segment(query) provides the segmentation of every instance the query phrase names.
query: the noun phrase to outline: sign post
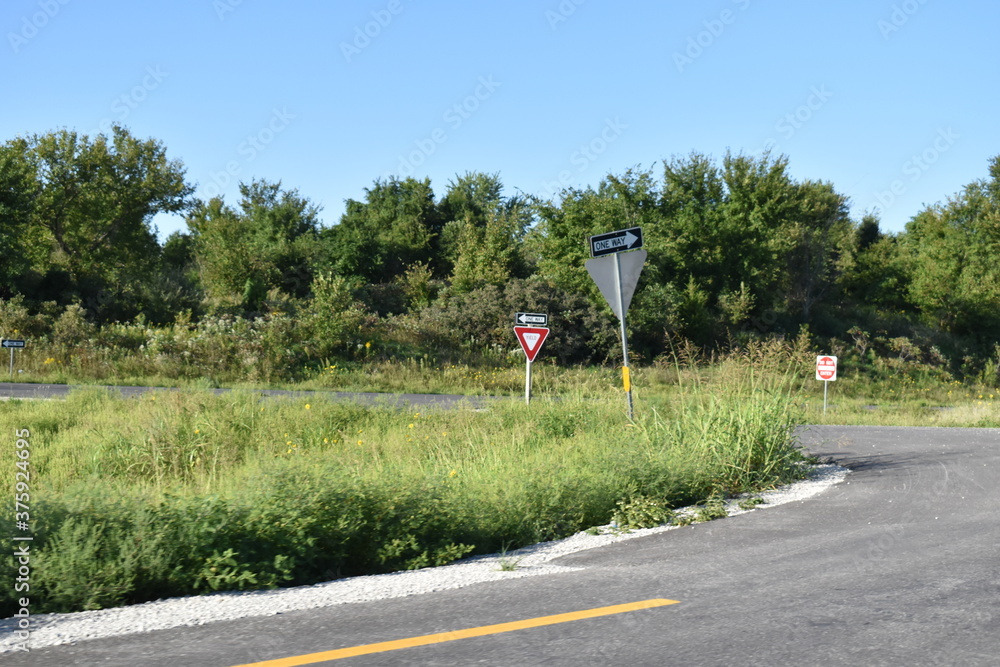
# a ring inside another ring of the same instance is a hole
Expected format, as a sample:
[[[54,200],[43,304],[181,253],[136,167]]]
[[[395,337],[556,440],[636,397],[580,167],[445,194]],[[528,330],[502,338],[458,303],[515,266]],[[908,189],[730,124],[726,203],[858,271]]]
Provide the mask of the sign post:
[[[586,268],[619,320],[623,354],[623,364],[622,371],[623,387],[626,394],[629,420],[633,418],[633,401],[631,387],[626,322],[626,314],[647,256],[647,251],[639,250],[643,243],[641,228],[636,227],[590,237],[590,242],[592,258],[586,262]]]
[[[547,337],[550,330],[544,327],[515,326],[514,329],[516,335],[526,356],[526,366],[525,399],[526,404],[530,403],[531,389],[531,372],[532,364]],[[547,321],[547,316],[542,316]]]
[[[827,407],[828,386],[830,381],[836,381],[837,377],[837,357],[830,355],[819,355],[816,360],[816,380],[824,382],[824,401],[823,412],[826,413]]]
[[[10,349],[10,358],[9,375],[13,377],[13,369],[14,353],[15,349],[23,349],[26,345],[25,340],[4,339],[0,342],[0,346]]]

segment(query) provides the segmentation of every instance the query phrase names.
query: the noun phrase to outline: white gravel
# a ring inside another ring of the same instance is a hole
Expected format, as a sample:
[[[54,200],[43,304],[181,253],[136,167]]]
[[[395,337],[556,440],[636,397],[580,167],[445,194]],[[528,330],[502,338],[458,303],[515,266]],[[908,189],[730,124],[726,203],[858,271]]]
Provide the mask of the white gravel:
[[[668,526],[624,532],[605,525],[599,535],[582,532],[565,539],[534,545],[504,554],[471,557],[446,566],[388,574],[342,579],[315,585],[276,590],[217,594],[169,599],[126,607],[74,613],[32,615],[29,649],[114,636],[257,616],[264,616],[297,610],[400,597],[458,588],[484,582],[572,571],[576,569],[552,564],[552,560],[571,553],[679,528]],[[844,480],[849,470],[832,464],[811,466],[808,478],[773,491],[755,494],[766,502],[756,506],[758,510],[806,499]],[[0,619],[0,654],[14,651],[16,619]],[[730,516],[756,510],[742,510],[737,506],[739,498],[726,504]],[[503,571],[502,566],[515,568]]]

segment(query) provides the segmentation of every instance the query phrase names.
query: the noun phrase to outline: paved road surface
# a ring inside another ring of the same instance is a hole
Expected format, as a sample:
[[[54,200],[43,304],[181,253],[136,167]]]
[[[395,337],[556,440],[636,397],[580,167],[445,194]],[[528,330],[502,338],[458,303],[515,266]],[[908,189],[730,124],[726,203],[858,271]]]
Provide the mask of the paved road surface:
[[[847,481],[808,500],[574,554],[559,561],[582,569],[576,572],[477,585],[458,590],[110,639],[39,650],[2,659],[3,664],[58,667],[76,665],[222,667],[659,598],[677,600],[679,604],[314,664],[365,666],[408,665],[565,665],[575,667],[598,665],[1000,665],[1000,431],[983,429],[812,427],[802,437],[810,450],[853,469]]]

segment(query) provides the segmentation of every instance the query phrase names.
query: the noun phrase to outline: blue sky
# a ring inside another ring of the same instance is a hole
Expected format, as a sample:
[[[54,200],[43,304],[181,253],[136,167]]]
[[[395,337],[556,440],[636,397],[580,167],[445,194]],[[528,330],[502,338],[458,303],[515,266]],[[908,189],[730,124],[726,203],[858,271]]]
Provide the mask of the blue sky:
[[[454,177],[468,171],[499,172],[508,191],[550,196],[564,186],[596,186],[603,176],[633,167],[661,169],[662,161],[698,150],[720,161],[725,151],[759,153],[768,145],[788,156],[793,177],[828,181],[850,198],[854,217],[877,208],[885,230],[898,231],[925,205],[945,201],[969,182],[986,176],[988,159],[1000,153],[997,76],[1000,71],[1000,3],[968,0],[847,0],[819,3],[712,0],[707,2],[566,0],[487,2],[384,0],[345,2],[250,0],[179,0],[168,3],[115,0],[5,0],[0,9],[3,104],[0,108],[0,140],[66,127],[89,135],[120,121],[138,137],[162,140],[170,157],[182,160],[201,198],[219,194],[235,204],[238,180],[279,180],[321,206],[324,225],[336,224],[348,198],[363,199],[365,188],[388,175],[429,177],[439,197]],[[162,235],[185,227],[176,215],[155,220]]]

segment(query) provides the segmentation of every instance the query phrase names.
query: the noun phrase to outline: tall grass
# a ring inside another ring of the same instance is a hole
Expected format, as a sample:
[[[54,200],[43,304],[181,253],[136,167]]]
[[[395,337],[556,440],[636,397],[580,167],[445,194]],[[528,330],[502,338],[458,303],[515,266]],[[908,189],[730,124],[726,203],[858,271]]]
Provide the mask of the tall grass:
[[[580,394],[555,400],[497,401],[484,411],[471,408],[419,410],[382,405],[369,408],[325,399],[264,400],[250,391],[221,395],[178,390],[128,400],[97,390],[73,392],[66,402],[10,401],[0,411],[3,432],[31,428],[34,533],[32,587],[34,609],[56,611],[97,608],[204,591],[298,585],[344,576],[444,564],[469,553],[487,553],[558,537],[607,522],[620,504],[649,498],[668,506],[680,506],[714,495],[772,486],[794,477],[799,471],[792,429],[799,420],[786,395],[752,379],[709,386],[673,384],[658,397],[640,397],[635,422],[625,419],[621,393]],[[5,489],[13,486],[13,470],[0,474]],[[9,559],[0,564],[0,577],[13,576]],[[0,612],[15,611],[9,591]],[[0,529],[12,529],[4,515]]]

